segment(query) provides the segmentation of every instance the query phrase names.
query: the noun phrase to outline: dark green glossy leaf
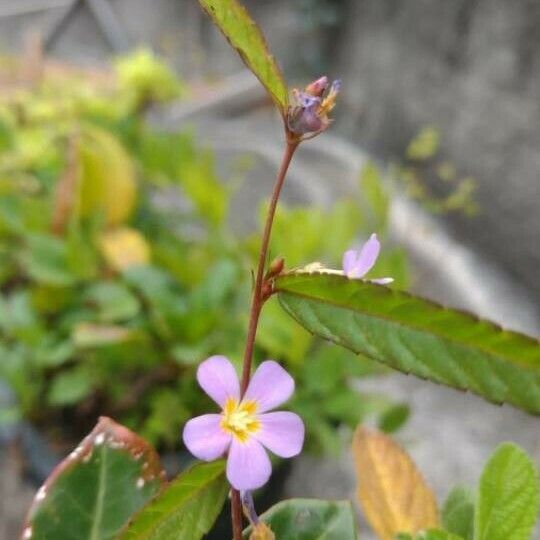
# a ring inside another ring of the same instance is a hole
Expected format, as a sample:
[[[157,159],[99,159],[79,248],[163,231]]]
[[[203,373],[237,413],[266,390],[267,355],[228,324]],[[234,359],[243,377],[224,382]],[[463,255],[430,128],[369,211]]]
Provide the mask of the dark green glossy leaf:
[[[102,417],[96,427],[66,459],[60,463],[37,493],[28,515],[22,539],[43,540],[112,540],[134,512],[139,509],[163,487],[164,475],[156,452],[140,437],[108,418]]]
[[[472,492],[466,488],[458,486],[453,489],[449,494],[444,504],[441,514],[442,523],[446,530],[459,535],[466,540],[473,540],[474,534],[474,500]]]
[[[290,499],[277,504],[260,516],[261,520],[268,524],[278,540],[311,540],[315,539],[334,540],[357,540],[355,519],[351,504],[347,501],[328,501],[312,499]],[[249,529],[244,532],[244,540],[249,537]]]
[[[221,509],[230,488],[225,478],[225,462],[221,460],[214,462],[197,464],[183,473],[172,482],[164,491],[137,514],[118,538],[122,540],[198,540],[210,530]]]
[[[318,273],[296,272],[279,277],[274,284],[284,309],[310,331],[356,352],[388,365],[392,368],[456,388],[471,391],[495,403],[507,402],[535,414],[540,414],[540,345],[537,340],[517,333],[501,329],[491,322],[480,320],[469,314],[446,308],[409,294],[359,280],[350,280],[343,276]]]
[[[538,515],[539,497],[538,475],[534,464],[527,454],[517,445],[510,443],[501,444],[486,465],[481,476],[475,514],[475,540],[528,540],[531,536],[531,532]]]
[[[235,48],[247,66],[258,78],[265,87],[281,111],[285,111],[288,105],[288,92],[280,70],[269,51],[265,40],[259,28],[242,5],[236,0],[199,0],[200,4],[223,33],[233,48]]]

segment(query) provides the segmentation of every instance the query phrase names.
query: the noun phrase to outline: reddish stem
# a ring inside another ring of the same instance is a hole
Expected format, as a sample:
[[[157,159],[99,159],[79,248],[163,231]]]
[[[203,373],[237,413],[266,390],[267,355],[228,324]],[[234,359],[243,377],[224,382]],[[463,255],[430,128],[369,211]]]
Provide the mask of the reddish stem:
[[[270,201],[262,239],[254,288],[253,292],[249,323],[243,362],[243,368],[241,384],[241,394],[244,394],[248,385],[250,377],[253,352],[258,323],[260,314],[264,300],[262,293],[264,273],[273,222],[278,201],[288,168],[299,142],[294,141],[288,141]]]
[[[231,512],[232,520],[233,536],[234,540],[242,540],[242,507],[240,495],[239,491],[233,489],[231,493]]]
[[[269,206],[262,238],[255,283],[252,298],[249,323],[244,354],[241,387],[241,395],[245,394],[250,378],[253,352],[256,334],[260,315],[265,299],[263,294],[264,274],[273,222],[278,202],[287,171],[300,140],[287,137],[287,144],[277,176]],[[234,540],[242,540],[242,511],[239,491],[233,489],[231,501],[233,536]]]

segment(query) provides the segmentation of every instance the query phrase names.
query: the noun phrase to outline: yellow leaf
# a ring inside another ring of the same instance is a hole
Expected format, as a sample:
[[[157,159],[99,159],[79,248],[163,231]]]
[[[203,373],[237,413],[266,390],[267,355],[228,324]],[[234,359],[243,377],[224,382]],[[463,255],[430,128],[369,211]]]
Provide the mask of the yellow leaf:
[[[102,235],[99,243],[102,254],[109,266],[116,271],[123,271],[131,267],[145,264],[149,262],[150,258],[150,248],[145,238],[136,230],[126,227],[107,232]]]
[[[275,540],[276,538],[269,526],[262,522],[260,522],[254,526],[249,538],[249,540]]]
[[[378,432],[370,431],[359,425],[354,437],[353,450],[358,485],[357,496],[368,521],[380,540],[392,540],[398,532],[415,533],[425,529],[437,527],[439,523],[436,499],[408,454],[388,436]]]
[[[93,126],[86,127],[82,135],[79,146],[79,209],[81,217],[87,217],[101,211],[108,226],[119,225],[125,222],[130,216],[135,208],[137,196],[137,187],[135,177],[135,170],[130,156],[117,138],[105,130]]]
[[[106,325],[101,325],[83,322],[76,325],[72,334],[72,339],[77,347],[95,347],[111,345],[122,343],[133,337],[133,332],[120,326]]]

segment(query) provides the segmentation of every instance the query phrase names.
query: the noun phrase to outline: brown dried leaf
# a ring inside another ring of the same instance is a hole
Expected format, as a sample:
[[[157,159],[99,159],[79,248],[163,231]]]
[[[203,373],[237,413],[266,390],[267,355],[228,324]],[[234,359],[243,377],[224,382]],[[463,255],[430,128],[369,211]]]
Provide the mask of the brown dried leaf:
[[[357,496],[368,521],[380,540],[392,540],[398,532],[416,533],[424,529],[434,528],[439,525],[438,511],[435,496],[406,452],[389,437],[379,432],[370,431],[359,425],[353,440],[353,453],[358,484]]]

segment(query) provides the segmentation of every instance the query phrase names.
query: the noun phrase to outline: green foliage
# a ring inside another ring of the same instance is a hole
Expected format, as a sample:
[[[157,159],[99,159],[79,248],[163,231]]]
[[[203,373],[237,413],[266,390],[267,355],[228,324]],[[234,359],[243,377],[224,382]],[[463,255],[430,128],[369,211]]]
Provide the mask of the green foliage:
[[[197,388],[194,371],[201,360],[215,353],[226,354],[238,362],[243,351],[250,291],[250,269],[255,267],[260,234],[235,239],[228,225],[233,189],[216,174],[212,153],[199,147],[189,133],[151,131],[139,116],[150,100],[161,101],[182,93],[182,83],[172,80],[164,65],[143,51],[115,63],[116,77],[65,72],[51,76],[14,98],[8,94],[0,98],[0,115],[5,151],[0,154],[0,351],[0,375],[15,391],[18,402],[16,413],[48,429],[61,417],[84,414],[86,420],[107,413],[142,433],[160,449],[178,447],[180,426],[190,417],[208,411],[209,402]],[[291,407],[304,417],[308,428],[307,447],[314,452],[338,452],[345,437],[336,436],[336,428],[353,427],[365,417],[388,415],[384,423],[392,422],[391,400],[361,395],[350,381],[380,370],[367,360],[358,362],[352,353],[326,346],[288,318],[274,298],[265,305],[257,338],[256,362],[271,357],[283,363],[296,379],[298,390]],[[318,259],[339,267],[343,250],[376,230],[384,241],[389,195],[374,166],[363,174],[358,196],[321,210],[299,206],[279,208],[270,251],[285,255],[289,267]],[[407,280],[405,255],[386,244],[377,266],[405,287]],[[71,423],[67,435],[75,441],[82,436],[78,423]],[[316,386],[317,373],[333,373],[325,386]]]
[[[218,461],[210,463],[197,464],[180,475],[166,487],[159,496],[154,499],[133,518],[122,533],[118,536],[118,540],[198,540],[209,532],[225,501],[227,494],[230,489],[224,474],[225,465],[223,461]]]
[[[308,540],[320,538],[327,540],[355,540],[357,536],[354,513],[349,501],[327,501],[312,499],[293,499],[280,502],[261,515],[260,520],[269,525],[277,540]],[[248,540],[250,529],[244,531],[244,539]]]
[[[406,151],[406,157],[412,160],[418,160],[420,161],[428,159],[434,156],[438,150],[440,142],[440,135],[437,129],[432,126],[428,126],[423,128],[409,144]]]
[[[94,430],[57,468],[37,493],[29,513],[24,529],[31,531],[31,538],[38,540],[88,539],[93,540],[115,538],[130,516],[161,490],[164,484],[164,473],[161,468],[157,454],[145,441],[122,426],[107,418],[101,418]]]
[[[117,59],[115,65],[121,91],[126,94],[129,105],[135,110],[155,102],[167,102],[173,99],[183,96],[186,92],[185,86],[181,83],[168,66],[148,49],[142,48],[128,56]]]
[[[445,529],[460,536],[465,540],[473,540],[474,536],[474,498],[472,492],[468,489],[457,485],[449,494],[445,502],[441,513],[442,523]]]
[[[270,53],[264,38],[259,28],[250,17],[244,7],[236,0],[199,0],[200,4],[223,33],[229,42],[237,51],[247,66],[258,78],[282,112],[286,111],[288,104],[288,91],[280,70]]]
[[[396,535],[395,540],[463,540],[461,536],[452,533],[447,531],[436,529],[431,529],[429,530],[420,532],[414,536],[406,533]]]
[[[387,433],[392,433],[398,430],[407,420],[410,414],[410,407],[406,404],[396,404],[389,407],[381,416],[379,420],[379,429]]]
[[[539,505],[539,493],[538,474],[534,464],[522,449],[511,443],[504,443],[498,448],[484,468],[480,481],[475,516],[474,540],[528,540],[538,515]]]
[[[474,199],[474,193],[476,189],[476,181],[471,176],[460,176],[454,165],[448,161],[441,160],[439,155],[440,139],[440,132],[434,126],[428,126],[423,128],[409,144],[405,153],[405,163],[390,167],[390,177],[400,183],[405,189],[408,196],[419,201],[426,208],[433,213],[456,212],[461,212],[471,217],[478,212],[478,207]]]
[[[491,401],[498,403],[507,402],[535,414],[540,414],[540,347],[537,341],[523,335],[501,329],[491,323],[477,319],[465,313],[445,308],[408,294],[358,280],[350,280],[343,276],[302,272],[294,272],[276,279],[275,286],[283,307],[307,329],[325,338],[396,369],[460,389],[469,390]]]

